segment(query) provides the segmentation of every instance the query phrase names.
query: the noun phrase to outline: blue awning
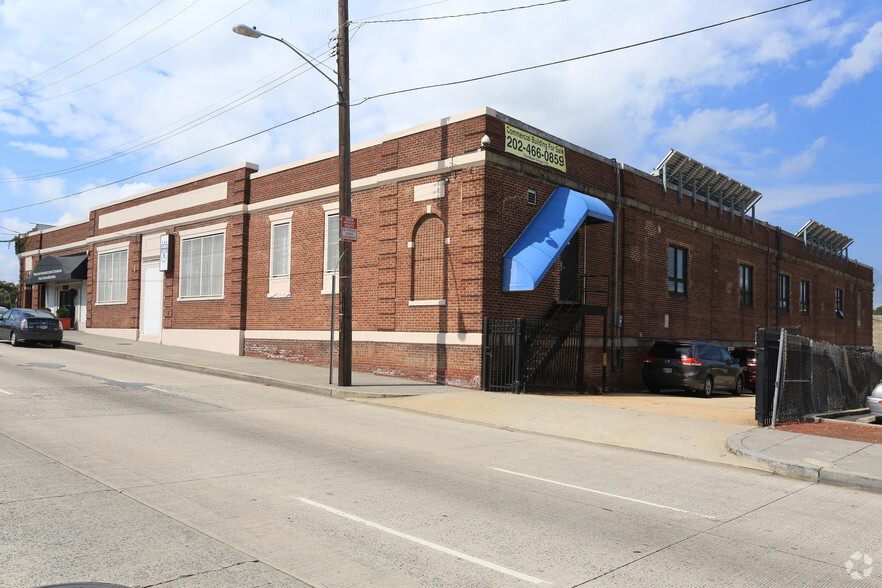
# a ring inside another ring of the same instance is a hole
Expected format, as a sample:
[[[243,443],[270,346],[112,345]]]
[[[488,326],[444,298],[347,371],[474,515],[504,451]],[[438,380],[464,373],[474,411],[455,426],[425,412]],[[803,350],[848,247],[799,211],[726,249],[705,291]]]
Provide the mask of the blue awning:
[[[505,292],[534,290],[561,252],[583,223],[591,224],[613,222],[614,216],[608,206],[600,199],[565,188],[558,187],[520,236],[505,254],[503,260],[502,290]]]

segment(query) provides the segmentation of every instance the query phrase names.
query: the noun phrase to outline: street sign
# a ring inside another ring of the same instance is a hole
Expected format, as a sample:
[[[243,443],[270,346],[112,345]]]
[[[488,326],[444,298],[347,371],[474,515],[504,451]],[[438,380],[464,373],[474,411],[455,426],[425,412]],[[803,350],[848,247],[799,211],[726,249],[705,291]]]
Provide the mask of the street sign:
[[[341,216],[341,225],[340,236],[341,240],[351,242],[357,242],[357,220],[355,217]]]

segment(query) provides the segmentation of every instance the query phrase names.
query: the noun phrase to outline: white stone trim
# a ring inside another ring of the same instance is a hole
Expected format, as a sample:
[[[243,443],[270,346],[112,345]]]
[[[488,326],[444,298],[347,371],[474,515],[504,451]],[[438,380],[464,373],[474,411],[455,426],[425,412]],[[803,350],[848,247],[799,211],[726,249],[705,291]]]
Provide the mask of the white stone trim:
[[[98,228],[102,229],[139,220],[147,217],[163,215],[188,208],[220,201],[227,200],[228,183],[224,182],[166,197],[153,201],[112,212],[98,215]]]
[[[181,230],[178,232],[181,240],[207,236],[220,233],[224,233],[225,234],[228,223],[219,223],[219,224],[191,229]]]
[[[483,333],[451,333],[417,332],[357,331],[352,333],[353,341],[382,343],[407,344],[478,346],[482,345]],[[330,331],[262,330],[246,330],[244,334],[246,340],[303,341],[330,341]],[[339,341],[339,333],[335,331],[335,341]]]
[[[434,300],[408,300],[408,307],[423,307],[442,306],[446,306],[447,303],[446,299],[438,299]]]

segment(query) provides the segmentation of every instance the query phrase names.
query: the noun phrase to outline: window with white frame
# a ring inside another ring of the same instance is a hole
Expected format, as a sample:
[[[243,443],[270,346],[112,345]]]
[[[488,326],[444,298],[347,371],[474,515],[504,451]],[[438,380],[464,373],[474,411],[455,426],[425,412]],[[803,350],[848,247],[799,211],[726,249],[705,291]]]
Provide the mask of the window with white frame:
[[[225,239],[224,233],[208,235],[182,239],[181,243],[180,298],[206,298],[223,296]]]
[[[322,294],[330,294],[332,290],[333,277],[338,275],[339,267],[340,235],[340,220],[338,204],[335,203],[323,205],[325,218],[324,229],[324,245],[323,268]],[[339,290],[339,286],[335,289]]]
[[[128,249],[112,251],[103,253],[99,251],[97,269],[97,286],[96,303],[101,304],[125,304],[127,300],[127,281]]]
[[[293,211],[270,216],[270,245],[269,282],[268,297],[272,298],[290,296],[291,251],[291,220],[293,216]]]
[[[326,214],[325,235],[325,254],[324,273],[335,273],[338,271],[339,259],[339,250],[340,228],[339,214],[335,213]]]
[[[275,278],[282,277],[286,277],[290,275],[290,260],[291,226],[290,222],[272,224],[271,245],[271,277]]]

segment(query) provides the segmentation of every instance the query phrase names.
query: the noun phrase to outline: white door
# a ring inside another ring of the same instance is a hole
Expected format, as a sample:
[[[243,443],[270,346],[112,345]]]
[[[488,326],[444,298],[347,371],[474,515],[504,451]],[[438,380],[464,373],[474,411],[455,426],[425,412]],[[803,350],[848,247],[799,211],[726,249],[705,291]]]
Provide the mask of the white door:
[[[163,298],[163,277],[157,264],[144,265],[143,272],[142,308],[143,312],[141,334],[157,336],[161,334],[162,326]]]

